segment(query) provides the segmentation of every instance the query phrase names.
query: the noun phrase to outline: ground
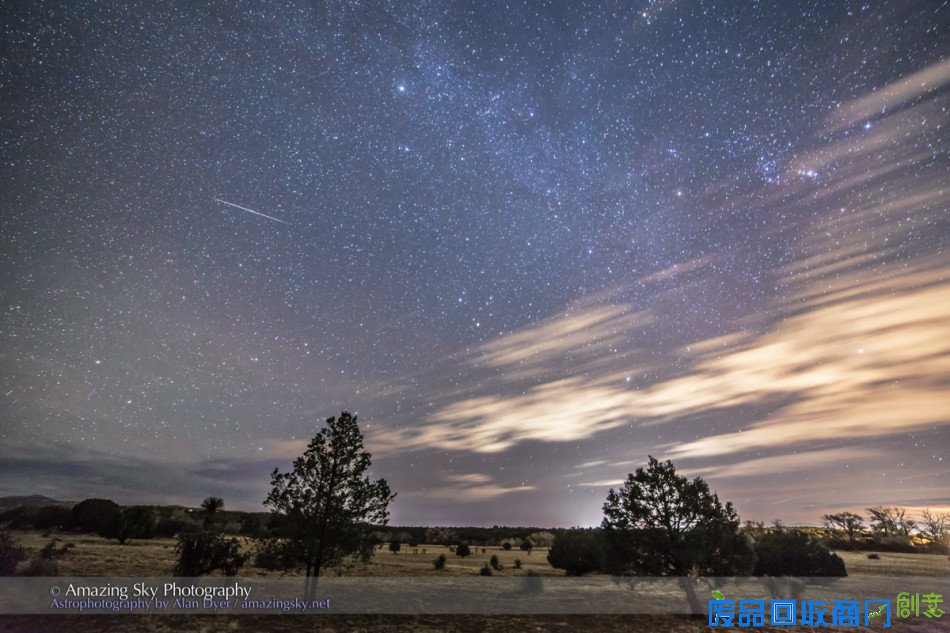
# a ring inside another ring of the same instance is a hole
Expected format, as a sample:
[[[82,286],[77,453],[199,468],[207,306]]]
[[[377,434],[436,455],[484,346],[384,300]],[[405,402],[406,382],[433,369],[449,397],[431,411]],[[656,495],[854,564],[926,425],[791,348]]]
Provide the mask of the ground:
[[[314,631],[329,633],[394,633],[398,631],[420,631],[426,633],[477,633],[606,631],[622,633],[649,633],[667,631],[674,633],[697,633],[710,630],[702,617],[612,615],[540,616],[355,616],[321,614],[276,616],[170,616],[148,615],[90,616],[0,616],[0,632],[34,633],[86,631],[128,633],[139,631],[154,633],[186,632],[219,633],[273,631],[277,633],[300,633]],[[123,545],[94,536],[69,534],[59,534],[45,537],[36,531],[12,533],[33,554],[53,537],[74,546],[60,562],[60,574],[64,576],[168,576],[174,563],[174,538],[136,541]],[[496,554],[504,568],[494,575],[524,575],[528,569],[544,575],[563,575],[547,563],[545,549],[537,548],[531,554],[518,550],[505,551],[499,547],[472,548],[472,556],[460,558],[441,546],[426,545],[414,548],[405,545],[398,555],[385,548],[376,552],[371,563],[364,568],[343,570],[344,574],[362,574],[378,576],[402,576],[475,575]],[[950,559],[941,555],[879,553],[879,560],[868,559],[868,552],[840,552],[851,575],[912,576],[950,576]],[[889,630],[916,633],[950,631],[950,613],[938,622],[920,618],[898,622]],[[767,627],[754,630],[776,633],[812,631],[806,627]],[[436,571],[431,562],[443,552],[448,560],[445,571]],[[261,575],[270,573],[251,566],[242,569],[242,575]],[[853,631],[874,631],[882,629],[858,627]],[[521,569],[515,569],[515,559],[522,561]],[[845,631],[841,627],[828,631]]]

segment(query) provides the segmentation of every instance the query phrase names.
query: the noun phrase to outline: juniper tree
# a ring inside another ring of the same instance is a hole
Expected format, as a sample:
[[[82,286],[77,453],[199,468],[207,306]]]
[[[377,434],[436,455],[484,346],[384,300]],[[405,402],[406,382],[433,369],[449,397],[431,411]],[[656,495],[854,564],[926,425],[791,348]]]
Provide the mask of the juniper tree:
[[[727,576],[748,574],[754,563],[754,553],[748,540],[739,532],[740,520],[731,503],[722,504],[717,496],[701,478],[690,480],[677,474],[672,462],[660,462],[651,456],[647,467],[637,469],[635,474],[630,474],[619,491],[610,490],[604,508],[603,530],[606,545],[605,570],[615,575],[652,576],[678,576],[694,613],[703,613],[702,607],[688,576]]]
[[[316,583],[310,578],[317,578],[324,568],[338,566],[347,555],[357,557],[363,552],[369,525],[386,525],[389,517],[388,505],[395,496],[385,479],[371,481],[367,474],[371,464],[371,456],[364,448],[362,435],[355,416],[344,410],[339,417],[330,417],[309,443],[303,454],[294,460],[291,472],[281,473],[276,467],[271,476],[272,490],[263,503],[271,509],[274,529],[272,546],[283,553],[281,559],[306,571],[308,596],[315,591]]]

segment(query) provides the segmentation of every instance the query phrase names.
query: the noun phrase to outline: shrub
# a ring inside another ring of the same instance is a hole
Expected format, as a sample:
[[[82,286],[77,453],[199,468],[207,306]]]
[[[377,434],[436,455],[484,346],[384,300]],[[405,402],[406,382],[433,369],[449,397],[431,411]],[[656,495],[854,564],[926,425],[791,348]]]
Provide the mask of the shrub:
[[[520,550],[528,552],[529,556],[534,546],[530,539],[525,539],[520,545]]]
[[[204,575],[220,569],[226,576],[234,576],[247,560],[247,556],[240,554],[239,542],[234,538],[227,539],[220,534],[204,530],[185,531],[179,535],[176,551],[178,558],[173,572],[175,576],[184,576],[191,577]]]
[[[492,572],[491,569],[488,564],[485,564],[483,568],[481,569],[480,574],[482,576],[492,576]]]
[[[62,529],[68,524],[72,509],[62,506],[45,506],[41,507],[21,506],[0,514],[0,522],[6,522],[9,529],[27,530],[32,529],[39,530]]]
[[[522,563],[521,559],[515,559],[514,564],[515,569],[521,569],[522,567]]]
[[[131,539],[146,539],[155,537],[156,524],[152,510],[143,506],[134,506],[122,509],[119,514],[114,515],[112,524],[105,529],[100,531],[101,535],[108,538],[115,538],[121,545]]]
[[[466,557],[471,555],[471,550],[467,544],[462,543],[455,548],[455,552],[457,556],[462,557]]]
[[[891,535],[875,535],[873,547],[874,549],[886,552],[914,553],[915,548],[909,537],[905,535],[893,534]]]
[[[446,556],[444,554],[440,554],[433,562],[434,568],[437,570],[444,570],[447,560]]]
[[[48,559],[37,556],[33,558],[22,568],[18,574],[19,576],[38,577],[50,577],[59,575],[58,562],[55,560]]]
[[[392,553],[397,554],[401,549],[401,544],[399,540],[392,540],[389,544],[389,549]]]
[[[871,560],[880,560],[880,556],[876,553],[871,553],[867,555],[867,558]]]
[[[792,576],[803,577],[826,576],[847,576],[844,560],[827,549],[820,541],[800,530],[784,530],[765,535],[758,540],[755,547],[757,561],[753,572],[754,576]]]
[[[18,575],[23,576],[50,577],[59,575],[58,564],[58,559],[64,555],[72,546],[70,543],[57,548],[55,540],[48,543],[19,571]]]
[[[67,526],[71,529],[83,532],[94,532],[104,536],[110,534],[121,517],[121,508],[114,501],[99,499],[86,499],[72,508]]]
[[[547,557],[550,564],[556,569],[564,569],[567,575],[574,576],[580,576],[598,570],[603,566],[604,555],[603,544],[596,533],[584,531],[568,531],[560,534],[556,537]]]
[[[937,541],[930,541],[925,543],[919,544],[915,547],[914,551],[916,552],[928,554],[946,554],[950,552],[950,548],[946,543]]]
[[[501,566],[498,558],[497,555],[492,555],[490,561],[490,565],[494,570],[499,571],[501,570]]]
[[[26,551],[15,539],[5,532],[0,532],[0,576],[12,576],[16,570],[17,565],[26,558]]]
[[[511,543],[507,541],[503,543],[502,547],[504,551],[509,551],[513,548],[512,547]]]

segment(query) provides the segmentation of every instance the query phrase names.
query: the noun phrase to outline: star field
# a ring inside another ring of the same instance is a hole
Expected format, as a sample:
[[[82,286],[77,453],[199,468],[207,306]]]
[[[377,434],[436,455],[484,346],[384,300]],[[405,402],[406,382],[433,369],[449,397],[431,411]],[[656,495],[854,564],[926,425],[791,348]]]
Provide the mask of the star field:
[[[400,493],[393,510],[395,523],[572,525],[597,523],[606,488],[654,454],[670,456],[682,470],[704,476],[748,518],[814,522],[825,512],[890,502],[915,507],[948,505],[946,359],[948,151],[948,3],[557,3],[351,2],[218,4],[36,2],[5,9],[0,70],[0,363],[0,493],[188,502],[219,494],[232,506],[258,510],[270,470],[297,455],[322,419],[345,408],[359,412],[377,470]],[[857,412],[870,401],[892,418]]]

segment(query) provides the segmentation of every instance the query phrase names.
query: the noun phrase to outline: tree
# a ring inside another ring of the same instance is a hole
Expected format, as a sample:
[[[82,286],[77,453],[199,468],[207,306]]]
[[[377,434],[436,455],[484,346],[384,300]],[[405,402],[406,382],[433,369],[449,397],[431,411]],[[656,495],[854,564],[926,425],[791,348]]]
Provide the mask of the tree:
[[[731,503],[723,505],[704,480],[697,477],[691,481],[677,474],[671,461],[661,463],[650,455],[648,466],[629,475],[619,491],[611,489],[603,507],[605,516],[602,523],[606,544],[606,570],[615,575],[678,576],[694,613],[703,613],[703,607],[688,576],[727,576],[748,574],[754,563],[754,553],[748,539],[739,532],[740,520]]]
[[[74,506],[71,512],[68,524],[70,529],[85,532],[94,532],[106,537],[112,532],[121,512],[121,508],[114,501],[101,499],[87,499]]]
[[[844,561],[835,554],[830,552],[821,542],[800,530],[783,530],[769,533],[763,536],[756,542],[755,549],[757,560],[752,574],[756,576],[787,576],[806,577],[847,576]]]
[[[871,517],[871,527],[876,533],[886,536],[909,536],[916,526],[916,522],[906,517],[906,509],[898,507],[875,506],[871,508],[866,508]]]
[[[152,512],[149,508],[142,506],[133,506],[122,509],[120,514],[116,515],[112,524],[103,536],[117,539],[121,545],[132,539],[143,539],[152,538],[155,534],[156,523]]]
[[[850,544],[850,549],[854,550],[856,546],[856,535],[863,530],[863,517],[854,513],[848,512],[842,512],[835,514],[827,514],[823,517],[826,525],[829,529],[836,530],[840,529],[846,533]]]
[[[201,507],[204,512],[204,528],[209,529],[217,519],[218,512],[223,509],[224,505],[223,499],[218,497],[210,496],[203,500]]]
[[[950,513],[934,513],[928,508],[922,511],[921,515],[923,520],[920,525],[921,531],[926,538],[937,547],[942,549],[947,547],[947,532],[950,527]]]
[[[397,554],[401,549],[401,541],[397,538],[392,539],[389,544],[389,549],[392,553]]]
[[[276,467],[271,476],[272,490],[263,503],[271,509],[274,519],[276,545],[285,551],[285,558],[306,569],[308,598],[312,596],[316,588],[315,580],[324,568],[339,565],[346,556],[359,557],[371,525],[387,525],[389,516],[387,507],[395,496],[385,479],[371,481],[367,475],[372,458],[363,446],[363,438],[354,416],[344,410],[339,417],[330,417],[309,443],[303,455],[294,460],[292,471],[282,474]]]
[[[471,551],[469,546],[465,543],[461,543],[456,547],[455,552],[457,556],[462,557],[466,557],[471,555]]]
[[[507,541],[503,543],[502,547],[504,551],[510,551],[512,547],[510,542]]]
[[[555,538],[547,556],[548,562],[555,568],[564,570],[568,576],[580,576],[598,570],[603,566],[604,560],[603,543],[595,532],[573,530],[558,534]]]
[[[492,568],[497,571],[501,571],[501,565],[498,556],[493,554],[490,559],[489,563]]]
[[[525,539],[520,545],[520,549],[527,552],[530,556],[531,551],[532,551],[534,546],[531,539]]]

